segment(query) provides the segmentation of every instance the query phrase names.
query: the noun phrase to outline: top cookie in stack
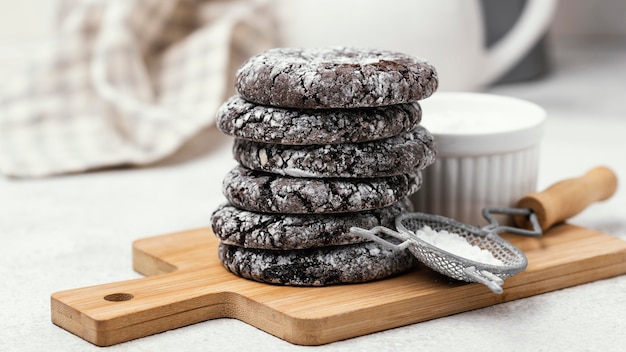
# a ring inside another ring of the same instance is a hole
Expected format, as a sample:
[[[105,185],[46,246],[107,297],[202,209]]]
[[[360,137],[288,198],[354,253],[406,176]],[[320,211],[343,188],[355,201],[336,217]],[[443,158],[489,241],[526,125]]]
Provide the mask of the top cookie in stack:
[[[285,285],[318,286],[341,283],[355,283],[380,279],[408,270],[415,262],[409,253],[393,251],[349,233],[351,226],[370,228],[378,225],[393,227],[395,215],[413,209],[406,198],[421,187],[421,170],[434,162],[436,153],[432,135],[420,125],[421,110],[417,101],[432,95],[438,84],[436,72],[428,63],[400,53],[349,48],[305,49],[282,48],[267,51],[248,60],[238,71],[236,87],[239,95],[228,99],[218,112],[217,121],[221,131],[235,137],[233,152],[239,165],[225,176],[223,190],[228,202],[212,214],[212,230],[221,241],[219,252],[220,259],[227,269],[240,276],[258,281]]]
[[[362,50],[351,48],[310,49],[281,48],[270,50],[247,61],[238,71],[236,86],[238,92],[244,99],[257,104],[304,109],[377,107],[414,102],[428,97],[436,90],[438,83],[436,72],[430,64],[405,54],[379,50]]]

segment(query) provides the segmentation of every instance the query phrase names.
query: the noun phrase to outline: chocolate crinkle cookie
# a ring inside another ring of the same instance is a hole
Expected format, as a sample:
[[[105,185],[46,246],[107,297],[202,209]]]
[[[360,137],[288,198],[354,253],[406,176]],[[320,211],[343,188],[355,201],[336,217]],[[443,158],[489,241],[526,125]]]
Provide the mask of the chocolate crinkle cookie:
[[[339,47],[314,49],[282,48],[272,49],[252,57],[237,71],[236,84],[237,91],[244,99],[258,104],[285,107],[314,109],[325,108],[350,108],[383,106],[414,102],[430,96],[438,88],[438,77],[435,68],[427,62],[405,54],[382,50],[365,50],[354,48]]]
[[[253,248],[279,250],[289,250],[350,244],[365,242],[365,238],[351,234],[349,229],[354,226],[368,229],[377,226],[382,226],[393,228],[396,216],[404,212],[412,211],[413,207],[409,200],[406,198],[388,207],[361,212],[332,214],[277,214],[253,212],[240,209],[228,204],[223,204],[212,214],[211,223],[213,232],[220,241],[225,244]]]
[[[357,244],[286,251],[280,251],[253,249],[221,243],[218,250],[218,255],[225,268],[240,277],[266,283],[295,286],[325,286],[335,284],[342,284],[359,283],[382,279],[407,271],[416,265],[416,259],[407,251],[398,251],[390,249],[374,242],[366,242]]]
[[[277,213],[333,213],[363,211],[388,206],[416,192],[421,185],[422,179],[419,169],[416,173],[374,178],[310,178],[283,176],[248,169],[242,166],[236,166],[225,177],[223,181],[223,193],[228,201],[236,207],[251,211]]]
[[[433,163],[436,157],[436,150],[433,135],[422,126],[418,126],[413,130],[400,135],[380,140],[368,142],[301,146],[282,145],[256,142],[239,139],[234,140],[233,155],[240,164],[250,169],[297,177],[318,177],[322,178],[331,177],[380,177],[411,173],[425,168]]]
[[[254,104],[247,101],[238,96],[233,96],[224,103],[217,112],[217,127],[223,132],[228,135],[243,139],[259,142],[294,145],[328,144],[349,143],[376,140],[395,136],[414,129],[419,123],[421,119],[421,108],[417,102],[383,107],[347,109],[291,109]]]

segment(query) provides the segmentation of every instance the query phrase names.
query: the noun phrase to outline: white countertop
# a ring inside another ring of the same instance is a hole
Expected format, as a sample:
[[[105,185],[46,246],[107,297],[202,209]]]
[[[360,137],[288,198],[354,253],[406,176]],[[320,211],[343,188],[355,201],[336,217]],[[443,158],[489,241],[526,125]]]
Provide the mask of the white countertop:
[[[0,177],[0,234],[4,244],[0,246],[2,294],[0,301],[0,349],[4,351],[91,351],[99,348],[50,323],[50,293],[62,290],[141,277],[131,267],[131,243],[136,239],[194,228],[208,226],[210,213],[224,199],[221,193],[222,176],[235,164],[230,155],[231,140],[212,129],[205,132],[173,157],[153,167],[121,169],[36,180],[11,180]],[[295,346],[235,319],[217,319],[109,347],[109,351],[169,351],[202,350],[243,351],[258,350],[293,351],[313,349],[321,351],[393,350],[398,351],[506,350],[515,351],[619,351],[626,347],[626,275],[395,329],[316,347]],[[541,156],[539,187],[543,188],[561,179],[580,175],[594,166],[605,165],[614,169],[620,180],[626,180],[626,79],[626,42],[622,40],[581,45],[563,45],[555,50],[553,73],[542,80],[493,88],[490,92],[523,98],[538,103],[548,111],[549,118]],[[605,232],[626,240],[626,192],[621,187],[612,199],[592,206],[570,222]]]

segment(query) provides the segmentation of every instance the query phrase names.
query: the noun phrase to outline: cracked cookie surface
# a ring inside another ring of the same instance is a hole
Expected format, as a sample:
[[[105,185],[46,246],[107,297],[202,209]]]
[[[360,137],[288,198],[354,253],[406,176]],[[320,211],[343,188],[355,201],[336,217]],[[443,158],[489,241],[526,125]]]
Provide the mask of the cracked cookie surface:
[[[385,207],[390,205],[416,192],[421,185],[422,179],[420,170],[416,173],[374,178],[309,178],[284,176],[251,170],[241,166],[235,166],[225,177],[223,181],[223,194],[229,202],[239,208],[251,211],[275,213],[332,213],[361,211]]]
[[[426,61],[401,53],[382,50],[367,50],[345,47],[315,49],[275,48],[254,56],[241,66],[237,72],[236,83],[237,92],[245,99],[258,104],[297,108],[349,108],[382,106],[414,102],[430,96],[438,88],[438,77],[435,68]]]
[[[368,141],[381,139],[394,136],[414,129],[419,123],[421,119],[421,109],[417,102],[370,108],[340,109],[296,109],[267,106],[251,103],[238,96],[233,96],[224,103],[217,112],[217,127],[223,132],[228,135],[243,139],[259,142],[294,145],[331,144]]]
[[[296,177],[378,177],[412,173],[425,168],[433,163],[436,157],[436,149],[433,136],[423,126],[418,126],[413,130],[394,137],[368,142],[319,145],[295,146],[254,142],[241,139],[235,139],[233,147],[233,155],[239,164],[251,169]]]
[[[224,267],[235,275],[248,279],[271,284],[297,286],[324,286],[336,284],[361,283],[386,278],[407,271],[416,265],[416,259],[407,251],[396,251],[373,242],[367,242],[356,244],[286,251],[278,251],[246,248],[237,246],[232,246],[221,243],[218,249],[218,255]]]
[[[215,235],[222,243],[249,248],[280,250],[288,250],[341,245],[365,242],[365,238],[350,234],[350,228],[354,226],[369,229],[377,226],[394,227],[396,216],[404,212],[411,212],[413,208],[409,200],[406,198],[388,207],[361,212],[330,214],[283,214],[261,213],[243,210],[229,204],[223,204],[212,214],[211,221],[212,230]]]

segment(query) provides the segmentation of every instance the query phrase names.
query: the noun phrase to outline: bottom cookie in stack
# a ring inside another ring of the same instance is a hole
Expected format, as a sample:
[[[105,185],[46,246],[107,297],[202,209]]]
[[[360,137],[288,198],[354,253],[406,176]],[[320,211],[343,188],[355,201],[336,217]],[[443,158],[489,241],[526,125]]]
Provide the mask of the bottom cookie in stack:
[[[373,242],[366,242],[357,244],[286,251],[250,249],[242,247],[220,244],[219,249],[219,258],[228,270],[241,277],[267,283],[296,286],[324,286],[334,284],[361,283],[385,278],[406,271],[415,264],[414,257],[405,251],[395,251]]]

